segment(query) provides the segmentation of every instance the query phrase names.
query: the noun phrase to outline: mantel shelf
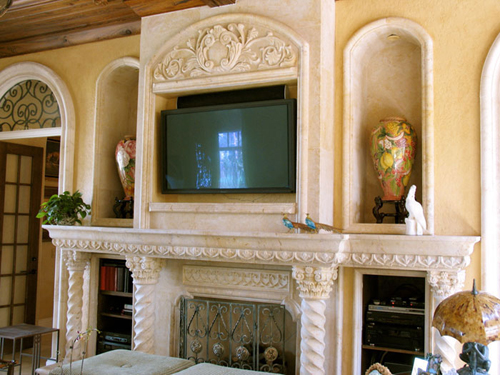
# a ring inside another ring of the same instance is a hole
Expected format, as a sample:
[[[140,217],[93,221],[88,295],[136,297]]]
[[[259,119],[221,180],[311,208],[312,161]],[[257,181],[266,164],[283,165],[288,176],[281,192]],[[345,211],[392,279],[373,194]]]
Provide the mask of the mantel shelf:
[[[55,246],[67,250],[158,257],[162,258],[261,264],[339,266],[423,270],[458,270],[467,268],[475,245],[481,238],[473,236],[417,236],[395,235],[270,233],[181,231],[73,226],[52,226],[48,225],[43,227],[48,230]]]

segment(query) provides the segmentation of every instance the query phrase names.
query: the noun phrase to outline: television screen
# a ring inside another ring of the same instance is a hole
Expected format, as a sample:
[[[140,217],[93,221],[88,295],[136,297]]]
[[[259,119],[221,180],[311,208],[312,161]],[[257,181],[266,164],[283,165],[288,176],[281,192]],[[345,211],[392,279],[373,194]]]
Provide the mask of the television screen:
[[[162,187],[162,193],[274,193],[295,192],[295,183],[296,103],[295,99],[278,100],[161,111],[161,140],[160,144]]]

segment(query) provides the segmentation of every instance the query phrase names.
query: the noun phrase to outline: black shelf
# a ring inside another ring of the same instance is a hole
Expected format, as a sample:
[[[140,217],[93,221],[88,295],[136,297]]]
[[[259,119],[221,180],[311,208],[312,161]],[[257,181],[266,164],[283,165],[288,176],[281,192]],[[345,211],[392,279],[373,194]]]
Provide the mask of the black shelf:
[[[371,364],[378,362],[389,368],[392,373],[411,371],[415,357],[425,357],[424,339],[425,325],[425,277],[418,277],[364,274],[363,279],[363,336],[361,365],[363,374]],[[416,319],[414,314],[409,314],[409,309],[418,309],[417,314],[423,314]]]

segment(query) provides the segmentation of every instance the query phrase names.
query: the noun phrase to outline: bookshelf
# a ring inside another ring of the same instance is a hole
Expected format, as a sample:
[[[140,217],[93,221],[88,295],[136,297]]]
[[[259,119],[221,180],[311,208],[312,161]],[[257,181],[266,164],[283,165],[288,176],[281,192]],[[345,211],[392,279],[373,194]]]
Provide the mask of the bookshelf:
[[[101,332],[98,339],[97,354],[116,349],[131,349],[132,316],[133,312],[133,286],[131,274],[129,270],[125,265],[125,260],[104,258],[99,260],[99,284],[97,320],[97,327]]]

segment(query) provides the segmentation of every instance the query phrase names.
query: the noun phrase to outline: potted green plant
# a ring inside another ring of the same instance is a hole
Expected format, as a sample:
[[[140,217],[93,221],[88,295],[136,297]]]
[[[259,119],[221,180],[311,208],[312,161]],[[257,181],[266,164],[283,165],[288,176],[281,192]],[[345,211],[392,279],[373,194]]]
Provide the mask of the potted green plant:
[[[55,195],[57,194],[51,196],[48,201],[41,204],[41,208],[36,217],[39,218],[44,218],[43,224],[62,225],[73,225],[76,223],[82,224],[80,217],[83,219],[90,213],[90,206],[83,201],[81,193],[77,190],[75,193],[71,194],[66,190],[63,194]]]

